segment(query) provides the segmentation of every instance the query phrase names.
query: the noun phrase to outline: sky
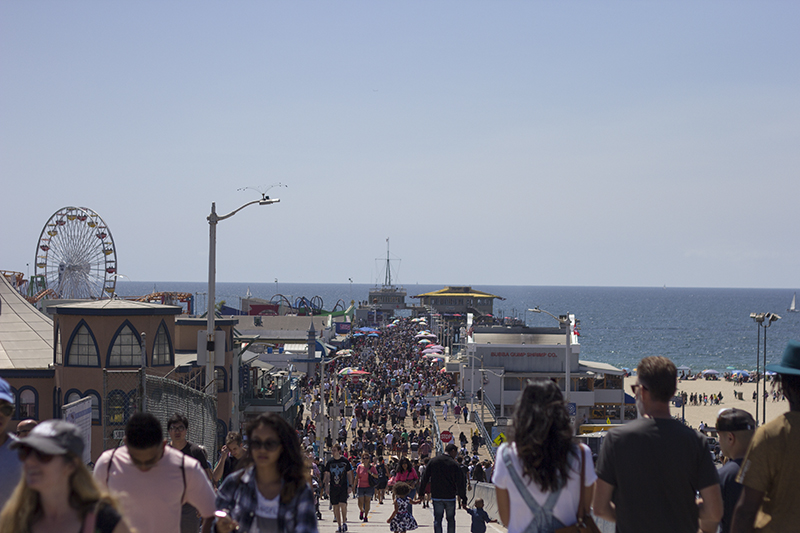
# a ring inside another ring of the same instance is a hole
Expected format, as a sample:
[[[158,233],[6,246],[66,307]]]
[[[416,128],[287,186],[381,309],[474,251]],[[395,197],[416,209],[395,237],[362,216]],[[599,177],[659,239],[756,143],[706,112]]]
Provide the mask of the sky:
[[[209,215],[213,201],[221,216],[266,193],[281,203],[247,207],[217,227],[217,281],[233,282],[382,283],[388,237],[396,282],[486,285],[630,286],[793,288],[800,286],[797,212],[800,195],[800,4],[793,2],[673,2],[275,1],[209,2],[159,2],[0,2],[0,269],[29,272],[44,224],[63,206],[85,206],[99,213],[114,236],[119,273],[134,281],[204,281],[208,278]]]

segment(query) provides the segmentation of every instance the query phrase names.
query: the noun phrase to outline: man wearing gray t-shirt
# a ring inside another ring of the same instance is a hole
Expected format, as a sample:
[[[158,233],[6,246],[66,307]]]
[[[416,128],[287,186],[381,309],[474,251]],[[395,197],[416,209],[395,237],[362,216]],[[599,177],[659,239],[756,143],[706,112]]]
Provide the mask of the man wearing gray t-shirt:
[[[608,433],[603,443],[596,469],[598,478],[594,498],[593,507],[597,516],[616,523],[616,531],[622,533],[646,531],[651,532],[678,533],[715,532],[722,516],[723,506],[718,475],[702,435],[670,416],[669,402],[676,391],[677,371],[672,361],[663,357],[647,357],[641,361],[637,369],[638,382],[632,386],[640,418]],[[699,502],[695,497],[698,490],[702,498]]]

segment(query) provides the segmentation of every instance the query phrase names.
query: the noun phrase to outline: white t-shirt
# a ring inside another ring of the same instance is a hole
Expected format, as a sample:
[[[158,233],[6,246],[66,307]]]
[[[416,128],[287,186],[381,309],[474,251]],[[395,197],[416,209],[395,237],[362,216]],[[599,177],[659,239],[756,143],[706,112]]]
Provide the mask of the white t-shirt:
[[[533,518],[533,514],[517,489],[507,470],[503,457],[506,448],[510,448],[512,459],[512,463],[536,502],[543,505],[550,493],[543,493],[539,487],[522,473],[522,467],[516,452],[516,447],[514,443],[505,443],[498,449],[492,480],[496,487],[507,490],[509,494],[509,505],[512,510],[508,526],[508,533],[515,533],[524,531]],[[576,516],[580,498],[580,464],[573,455],[570,460],[571,466],[566,487],[564,487],[553,509],[553,515],[566,526],[576,523]],[[585,486],[590,486],[597,480],[590,449],[581,443],[585,465]]]
[[[251,525],[250,533],[278,533],[278,515],[280,494],[272,499],[266,499],[257,489],[257,506],[254,519]]]

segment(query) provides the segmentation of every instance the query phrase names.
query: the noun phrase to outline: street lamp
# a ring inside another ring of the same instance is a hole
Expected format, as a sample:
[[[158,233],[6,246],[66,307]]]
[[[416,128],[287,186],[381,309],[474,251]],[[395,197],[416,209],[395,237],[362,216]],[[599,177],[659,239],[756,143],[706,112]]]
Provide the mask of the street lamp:
[[[320,363],[320,400],[321,404],[320,415],[321,415],[319,427],[317,432],[318,452],[319,458],[324,461],[324,449],[323,445],[327,427],[330,423],[327,410],[327,402],[325,398],[325,367],[329,364],[343,357],[351,356],[353,354],[342,354],[334,357],[327,361],[324,360],[324,351]],[[338,403],[338,399],[334,393],[334,403]],[[337,410],[337,415],[340,415]]]
[[[216,264],[216,228],[219,221],[229,218],[246,207],[254,204],[267,205],[280,202],[280,199],[271,199],[262,193],[262,199],[248,202],[237,209],[223,216],[217,216],[215,202],[212,201],[211,212],[207,219],[209,223],[209,259],[208,282],[207,323],[207,344],[206,348],[208,356],[206,370],[207,385],[213,383],[215,379],[214,370],[215,363],[214,359],[215,347],[215,286]],[[216,398],[216,386],[211,388],[211,393]]]
[[[566,350],[565,355],[566,360],[565,363],[565,401],[569,404],[570,394],[570,375],[571,353],[571,337],[569,313],[557,317],[553,314],[536,306],[536,307],[527,310],[534,313],[544,313],[550,316],[559,322],[559,324],[565,328],[566,336],[566,342],[565,346]]]
[[[480,386],[481,400],[481,421],[483,424],[485,403],[484,396],[485,392],[484,389],[485,373],[488,372],[498,377],[502,378],[504,374],[499,374],[491,370],[485,369],[483,357],[480,358],[481,366],[479,370],[481,373],[481,382]],[[465,356],[471,359],[471,390],[470,394],[471,398],[470,410],[473,417],[474,417],[474,396],[475,398],[474,389],[474,361],[478,357],[470,354]]]
[[[767,328],[774,322],[782,318],[774,313],[751,313],[750,317],[756,322],[758,331],[757,344],[757,355],[756,360],[757,364],[756,371],[756,422],[758,422],[758,412],[759,402],[763,399],[762,412],[762,424],[766,423],[766,398],[763,398],[766,388]],[[759,358],[760,338],[760,329],[764,327],[763,356],[763,366],[764,370],[763,383],[763,391],[759,394],[759,384],[762,380],[760,376]]]

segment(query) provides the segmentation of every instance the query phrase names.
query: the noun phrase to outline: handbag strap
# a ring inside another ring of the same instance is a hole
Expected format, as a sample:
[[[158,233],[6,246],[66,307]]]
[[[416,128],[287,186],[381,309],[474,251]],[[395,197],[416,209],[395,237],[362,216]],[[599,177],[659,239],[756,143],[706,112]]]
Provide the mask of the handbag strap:
[[[579,499],[579,503],[577,515],[577,520],[580,524],[583,520],[585,515],[584,506],[584,495],[585,473],[585,454],[579,443],[577,446],[581,467],[580,472]]]
[[[511,478],[521,496],[533,514],[536,519],[541,516],[541,511],[545,511],[552,516],[552,510],[563,488],[549,494],[544,504],[540,505],[533,497],[526,485],[515,468],[511,459],[511,451],[509,447],[505,447],[503,455],[503,460]]]

